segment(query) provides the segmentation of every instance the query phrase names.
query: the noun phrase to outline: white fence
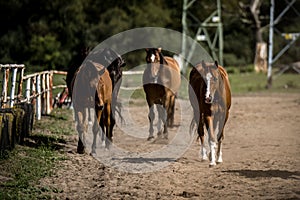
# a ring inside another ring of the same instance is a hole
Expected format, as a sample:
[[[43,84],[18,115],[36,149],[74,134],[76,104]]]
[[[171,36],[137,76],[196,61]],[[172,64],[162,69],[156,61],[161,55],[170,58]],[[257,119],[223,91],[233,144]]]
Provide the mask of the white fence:
[[[139,84],[134,84],[136,85],[140,85],[136,87],[137,86],[132,87],[134,86],[129,86],[130,84],[126,82],[126,78],[124,77],[123,76],[123,80],[122,84],[121,89],[126,90],[135,90],[140,89],[142,88],[141,83]],[[134,75],[138,75],[142,76],[144,72],[142,71],[123,71],[123,75],[127,76]]]
[[[36,119],[40,120],[42,114],[49,114],[52,110],[52,100],[53,102],[52,94],[52,90],[56,88],[60,88],[67,87],[64,85],[53,86],[53,75],[56,74],[66,75],[68,72],[61,71],[57,71],[53,70],[40,72],[24,76],[24,71],[25,67],[24,64],[19,65],[15,64],[6,64],[4,65],[0,64],[0,72],[3,72],[2,87],[1,97],[0,100],[1,108],[6,108],[13,107],[15,103],[20,103],[24,102],[31,103],[35,106],[35,111]],[[26,82],[26,87],[24,92],[23,88],[23,83]],[[8,93],[11,95],[8,98]]]

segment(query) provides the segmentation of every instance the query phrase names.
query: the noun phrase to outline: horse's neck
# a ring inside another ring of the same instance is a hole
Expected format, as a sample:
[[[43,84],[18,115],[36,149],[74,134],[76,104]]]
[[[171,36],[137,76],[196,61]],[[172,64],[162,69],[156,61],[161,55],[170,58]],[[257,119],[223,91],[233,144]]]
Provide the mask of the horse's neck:
[[[162,53],[159,53],[160,59],[160,64],[163,65],[167,65],[168,64],[164,57]]]

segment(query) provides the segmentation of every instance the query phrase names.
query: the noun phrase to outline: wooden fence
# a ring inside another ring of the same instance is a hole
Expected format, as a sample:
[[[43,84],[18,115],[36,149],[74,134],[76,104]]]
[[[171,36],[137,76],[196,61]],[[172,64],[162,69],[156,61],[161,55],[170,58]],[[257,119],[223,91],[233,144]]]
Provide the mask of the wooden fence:
[[[6,64],[4,65],[0,64],[0,82],[1,86],[0,109],[0,150],[10,149],[14,147],[15,143],[22,143],[25,137],[30,134],[33,124],[33,119],[40,120],[42,115],[50,114],[53,108],[52,104],[53,100],[52,91],[54,89],[67,87],[64,85],[53,85],[53,76],[56,74],[66,75],[67,72],[51,70],[52,71],[45,71],[27,75],[24,75],[25,66],[16,64]],[[23,83],[26,83],[26,87],[23,89]]]

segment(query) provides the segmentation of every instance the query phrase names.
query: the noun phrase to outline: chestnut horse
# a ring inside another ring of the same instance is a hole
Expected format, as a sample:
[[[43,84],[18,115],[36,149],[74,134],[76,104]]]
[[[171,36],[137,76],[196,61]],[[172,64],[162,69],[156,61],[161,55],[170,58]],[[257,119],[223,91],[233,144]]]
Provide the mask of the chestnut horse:
[[[82,66],[76,65],[71,67],[68,72],[66,81],[71,94],[77,92],[73,91],[75,80],[78,82],[76,89],[78,94],[82,95],[83,99],[82,101],[79,96],[75,101],[74,96],[72,96],[75,112],[75,116],[76,118],[80,112],[80,118],[75,120],[81,122],[77,124],[77,130],[80,136],[84,136],[87,129],[87,126],[83,120],[85,120],[87,116],[86,112],[84,111],[82,107],[88,108],[88,110],[93,107],[95,107],[97,120],[102,130],[106,132],[106,136],[105,144],[107,149],[112,141],[112,134],[115,123],[115,117],[114,112],[118,111],[119,116],[122,118],[117,108],[119,106],[117,102],[117,96],[121,85],[122,71],[121,67],[125,66],[125,63],[121,56],[119,55],[111,49],[106,48],[104,49],[94,50],[88,56],[89,50],[84,48],[79,58],[75,61],[82,60],[87,56],[85,61]],[[83,137],[79,137],[77,152],[83,154],[85,145],[82,141]],[[95,151],[96,133],[98,132],[96,123],[95,122],[93,127],[94,137],[92,153]],[[77,76],[81,69],[82,71],[81,79]],[[94,91],[96,93],[94,97],[92,94],[87,94],[90,90],[91,93]],[[104,134],[102,134],[102,141],[104,141]],[[98,83],[94,82],[99,79]],[[92,98],[95,97],[95,100]]]
[[[148,104],[149,110],[148,116],[150,124],[148,140],[154,139],[154,134],[153,123],[155,115],[154,110],[154,104],[157,104],[158,115],[159,115],[157,127],[158,129],[158,136],[162,135],[161,122],[163,123],[163,132],[164,138],[168,138],[168,133],[167,126],[173,126],[174,122],[175,98],[180,86],[181,80],[180,73],[180,69],[178,64],[174,58],[168,57],[162,55],[161,48],[153,48],[149,49],[146,49],[146,62],[148,63],[143,75],[143,88],[146,95],[146,99]]]
[[[189,96],[191,104],[193,108],[194,116],[194,122],[198,125],[197,130],[201,143],[201,155],[203,160],[207,160],[206,150],[204,146],[204,124],[207,130],[210,150],[210,167],[222,162],[222,141],[224,138],[224,128],[228,118],[231,104],[231,93],[228,75],[223,67],[221,66],[215,61],[215,63],[205,63],[203,60],[202,63],[197,65],[191,70],[189,80],[190,85],[189,90]],[[218,145],[217,153],[215,150],[217,143]],[[217,155],[217,162],[216,159],[216,153]]]
[[[77,153],[85,153],[86,141],[85,137],[87,132],[87,114],[86,109],[90,109],[94,107],[96,115],[95,120],[93,126],[93,135],[92,154],[94,154],[96,149],[96,143],[97,135],[100,131],[104,135],[103,131],[106,135],[106,144],[108,145],[112,137],[110,117],[111,113],[112,91],[112,82],[110,78],[108,70],[102,65],[89,60],[84,62],[74,75],[72,91],[74,92],[72,97],[75,114],[75,119],[77,123],[76,129],[77,129],[79,135],[79,139],[77,149]],[[103,125],[100,124],[100,120],[103,120]],[[99,130],[99,124],[101,128]]]

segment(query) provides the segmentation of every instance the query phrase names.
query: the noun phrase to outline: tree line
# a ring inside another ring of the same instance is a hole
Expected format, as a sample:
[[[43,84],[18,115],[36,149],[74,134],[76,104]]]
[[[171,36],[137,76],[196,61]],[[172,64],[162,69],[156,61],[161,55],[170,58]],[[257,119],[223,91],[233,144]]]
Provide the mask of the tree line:
[[[105,1],[101,0],[75,0],[69,1],[53,0],[49,1],[31,0],[18,0],[10,1],[0,0],[0,18],[1,22],[0,37],[0,63],[25,63],[28,71],[40,71],[48,69],[66,70],[71,64],[74,58],[80,53],[80,49],[85,46],[94,47],[102,41],[113,35],[133,28],[150,26],[167,28],[182,31],[181,19],[182,13],[182,0],[128,0],[124,1],[118,0]],[[251,3],[247,0],[233,0],[231,1],[222,1],[222,19],[224,34],[224,64],[232,66],[243,66],[253,63],[255,51],[257,25],[251,13]],[[300,6],[300,2],[298,0],[276,27],[276,32],[299,32],[300,28],[299,18]],[[216,7],[216,1],[203,0],[195,2],[191,10],[194,15],[204,20]],[[258,10],[262,31],[262,40],[268,42],[269,1],[262,1]],[[295,62],[300,56],[299,40],[278,62]],[[287,41],[278,33],[275,38],[274,52],[278,51]],[[286,5],[286,1],[276,0],[276,7],[275,16],[279,14]],[[135,56],[129,56],[126,61],[130,63],[140,62]]]

